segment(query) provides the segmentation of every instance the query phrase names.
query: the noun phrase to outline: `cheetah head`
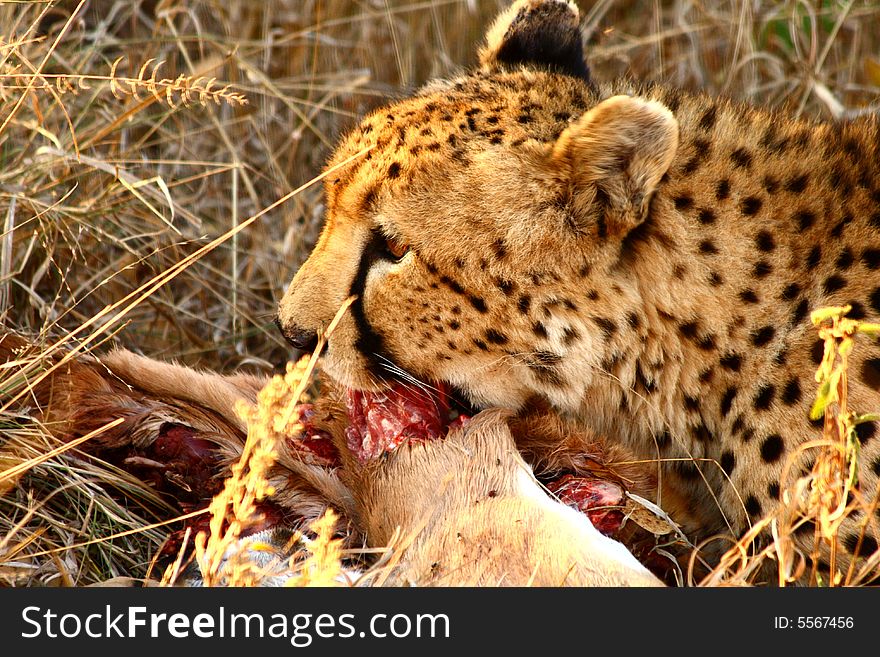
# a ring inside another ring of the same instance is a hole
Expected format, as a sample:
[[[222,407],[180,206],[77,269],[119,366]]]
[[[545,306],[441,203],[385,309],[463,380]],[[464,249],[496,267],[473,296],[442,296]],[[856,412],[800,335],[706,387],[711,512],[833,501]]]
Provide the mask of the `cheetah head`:
[[[473,404],[517,407],[536,393],[561,406],[574,404],[601,352],[601,324],[585,323],[579,308],[587,272],[616,263],[627,236],[641,224],[654,191],[672,161],[678,147],[678,124],[667,107],[646,97],[605,95],[591,80],[584,57],[576,7],[562,0],[518,0],[489,28],[476,71],[458,79],[433,81],[414,96],[373,112],[342,141],[329,163],[325,180],[326,224],[314,251],[296,275],[279,306],[278,323],[287,339],[300,348],[309,346],[350,296],[356,298],[330,337],[323,368],[345,386],[375,391],[404,376],[448,384],[464,392]]]

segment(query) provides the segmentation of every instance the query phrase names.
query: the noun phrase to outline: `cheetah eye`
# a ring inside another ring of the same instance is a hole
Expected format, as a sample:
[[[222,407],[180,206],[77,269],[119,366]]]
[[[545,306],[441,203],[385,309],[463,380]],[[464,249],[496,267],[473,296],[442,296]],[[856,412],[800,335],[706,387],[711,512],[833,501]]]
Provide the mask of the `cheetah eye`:
[[[385,250],[396,260],[401,260],[410,250],[410,246],[404,242],[392,237],[386,237],[385,242]]]

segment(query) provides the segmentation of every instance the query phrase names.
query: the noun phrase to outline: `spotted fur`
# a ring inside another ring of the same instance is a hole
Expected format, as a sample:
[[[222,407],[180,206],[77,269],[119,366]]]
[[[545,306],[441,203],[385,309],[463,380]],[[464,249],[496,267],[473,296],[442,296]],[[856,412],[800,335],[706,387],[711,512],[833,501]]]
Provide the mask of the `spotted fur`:
[[[329,167],[355,159],[327,177],[327,224],[313,254],[295,277],[279,308],[280,325],[287,336],[313,335],[327,325],[347,296],[358,297],[330,339],[324,367],[350,387],[379,388],[393,375],[389,363],[427,381],[446,381],[464,392],[478,405],[517,408],[536,396],[599,433],[614,437],[647,459],[659,459],[667,499],[686,499],[688,529],[698,536],[742,531],[776,505],[786,464],[795,475],[809,466],[816,452],[796,449],[820,433],[807,419],[821,347],[808,315],[818,307],[851,303],[854,318],[880,321],[880,131],[876,117],[837,123],[798,119],[773,111],[632,81],[594,82],[585,67],[573,4],[554,0],[518,0],[490,29],[478,69],[457,79],[433,81],[414,96],[372,113],[338,145]],[[864,344],[851,360],[850,406],[863,412],[880,410],[880,347]],[[860,427],[862,492],[872,498],[880,472],[880,443],[874,422]],[[855,546],[856,522],[844,526],[844,544]],[[877,548],[870,534],[862,542],[862,554]]]

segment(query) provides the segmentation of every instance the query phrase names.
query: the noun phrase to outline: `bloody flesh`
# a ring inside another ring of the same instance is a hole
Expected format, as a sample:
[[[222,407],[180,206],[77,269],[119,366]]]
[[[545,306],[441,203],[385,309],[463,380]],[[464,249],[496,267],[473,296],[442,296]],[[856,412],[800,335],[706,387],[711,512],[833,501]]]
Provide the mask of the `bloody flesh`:
[[[312,404],[300,404],[297,408],[299,412],[299,421],[303,428],[301,433],[287,437],[287,442],[292,451],[299,453],[307,464],[333,468],[341,464],[339,454],[329,434],[315,426],[316,412]]]
[[[622,488],[615,483],[598,479],[567,474],[547,484],[547,488],[559,498],[561,502],[587,515],[594,526],[605,535],[612,536],[619,531],[624,517],[621,508],[624,496]]]
[[[354,456],[362,463],[374,459],[408,441],[426,441],[444,437],[450,425],[450,403],[448,395],[444,390],[428,391],[398,383],[387,391],[375,392],[348,390],[346,394],[346,405],[350,423],[345,432],[346,444]],[[457,413],[451,424],[462,424],[467,416]]]

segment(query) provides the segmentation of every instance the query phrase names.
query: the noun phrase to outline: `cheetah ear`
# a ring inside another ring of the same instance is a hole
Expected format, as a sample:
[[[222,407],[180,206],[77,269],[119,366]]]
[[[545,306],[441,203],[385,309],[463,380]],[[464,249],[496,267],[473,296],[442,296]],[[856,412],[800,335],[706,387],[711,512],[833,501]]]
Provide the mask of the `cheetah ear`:
[[[603,101],[583,115],[560,135],[552,150],[553,165],[561,170],[569,185],[574,213],[578,221],[596,224],[599,238],[611,235],[623,236],[645,219],[651,197],[673,160],[678,148],[678,123],[670,110],[660,102],[622,95]]]
[[[518,0],[498,16],[486,34],[486,44],[479,50],[479,58],[482,68],[488,71],[523,65],[555,71],[590,81],[590,75],[584,56],[581,33],[579,29],[579,13],[575,4],[569,0]]]

